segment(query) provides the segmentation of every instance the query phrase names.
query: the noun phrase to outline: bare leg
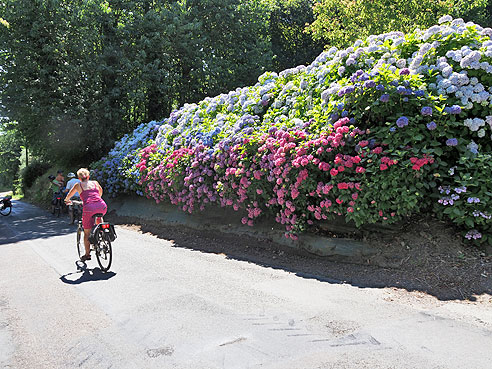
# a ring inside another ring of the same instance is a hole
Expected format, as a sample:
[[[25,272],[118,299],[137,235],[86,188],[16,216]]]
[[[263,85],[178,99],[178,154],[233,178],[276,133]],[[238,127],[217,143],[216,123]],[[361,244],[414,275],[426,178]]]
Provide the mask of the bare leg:
[[[84,242],[86,254],[86,256],[89,256],[90,254],[90,246],[89,237],[91,230],[92,229],[84,229]]]

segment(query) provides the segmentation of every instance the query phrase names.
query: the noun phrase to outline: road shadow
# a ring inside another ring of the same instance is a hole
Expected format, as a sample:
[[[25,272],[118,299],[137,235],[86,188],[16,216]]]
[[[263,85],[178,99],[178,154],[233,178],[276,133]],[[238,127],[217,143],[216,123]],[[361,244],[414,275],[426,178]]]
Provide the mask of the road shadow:
[[[476,258],[476,268],[468,266],[460,271],[460,265],[453,260],[446,264],[436,259],[426,272],[425,267],[415,268],[402,262],[390,267],[379,266],[374,260],[362,258],[330,257],[320,257],[307,252],[280,245],[269,240],[263,240],[244,235],[226,234],[209,230],[199,230],[178,226],[169,226],[158,222],[144,221],[137,218],[121,217],[111,212],[107,217],[109,221],[119,224],[123,224],[145,233],[149,233],[161,239],[172,241],[175,247],[185,248],[207,253],[222,254],[231,259],[252,263],[269,268],[283,270],[303,278],[314,279],[324,283],[337,284],[348,284],[360,288],[394,288],[431,295],[442,301],[453,300],[475,301],[477,296],[485,294],[492,295],[492,257]]]
[[[72,285],[77,285],[88,282],[103,281],[108,280],[116,275],[116,273],[111,271],[104,272],[99,268],[89,269],[86,264],[80,261],[76,261],[75,264],[77,268],[76,272],[69,273],[61,276],[60,280],[64,283]]]
[[[20,201],[13,201],[12,212],[9,216],[0,217],[0,245],[34,239],[47,238],[73,233],[76,231],[76,225],[69,224],[69,219],[68,215],[63,213],[58,217],[53,215],[48,211],[27,203]]]

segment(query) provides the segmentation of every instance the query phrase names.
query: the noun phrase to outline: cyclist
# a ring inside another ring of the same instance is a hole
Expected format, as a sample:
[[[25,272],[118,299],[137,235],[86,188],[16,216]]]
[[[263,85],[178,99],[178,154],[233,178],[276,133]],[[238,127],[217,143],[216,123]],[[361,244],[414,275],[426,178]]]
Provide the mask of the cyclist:
[[[57,171],[56,181],[60,183],[62,188],[65,184],[65,180],[62,169]]]
[[[67,182],[65,190],[63,191],[66,195],[67,194],[75,184],[80,183],[80,181],[73,172],[71,172],[67,174],[68,182]],[[70,218],[70,224],[74,224],[73,205],[69,205],[68,209]],[[74,200],[78,200],[80,201],[79,193],[77,192],[76,192],[73,197]]]
[[[71,172],[67,174],[67,178],[69,178],[69,181],[67,182],[65,190],[62,192],[68,193],[75,184],[80,183],[80,181],[73,172]],[[77,191],[74,195],[74,197],[79,197],[79,193]]]
[[[57,180],[56,180],[55,176],[51,175],[48,178],[50,182],[51,188],[53,192],[57,192],[61,191],[62,186],[63,188],[63,183],[62,183]]]
[[[90,178],[90,173],[87,168],[82,168],[77,171],[77,175],[81,183],[76,183],[71,189],[65,199],[65,203],[70,204],[70,199],[78,192],[83,202],[83,206],[82,225],[84,229],[84,244],[86,253],[81,258],[82,261],[91,260],[89,236],[92,228],[95,225],[93,215],[99,213],[106,214],[107,209],[107,205],[101,197],[103,192],[102,188],[98,182],[89,180]]]
[[[64,184],[60,182],[52,175],[51,174],[48,178],[50,182],[50,186],[52,193],[52,204],[55,205],[56,203],[56,198],[58,193],[62,193],[63,185]]]

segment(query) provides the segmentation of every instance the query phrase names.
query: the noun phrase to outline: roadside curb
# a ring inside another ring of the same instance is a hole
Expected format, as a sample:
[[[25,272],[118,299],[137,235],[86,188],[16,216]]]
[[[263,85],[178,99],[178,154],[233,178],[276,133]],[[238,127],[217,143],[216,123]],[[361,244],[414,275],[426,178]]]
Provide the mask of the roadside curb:
[[[357,257],[374,255],[376,250],[364,242],[346,238],[332,238],[309,234],[301,234],[298,240],[294,241],[285,237],[285,231],[278,224],[271,221],[265,220],[253,227],[242,225],[241,219],[245,214],[231,210],[233,209],[210,206],[202,212],[195,214],[188,214],[171,204],[165,202],[157,204],[154,200],[136,196],[120,196],[115,198],[105,199],[109,208],[119,216],[132,217],[150,221],[156,221],[164,225],[173,226],[185,226],[193,229],[215,231],[243,236],[248,236],[259,239],[267,239],[279,244],[296,249],[301,249],[319,256],[332,256]]]

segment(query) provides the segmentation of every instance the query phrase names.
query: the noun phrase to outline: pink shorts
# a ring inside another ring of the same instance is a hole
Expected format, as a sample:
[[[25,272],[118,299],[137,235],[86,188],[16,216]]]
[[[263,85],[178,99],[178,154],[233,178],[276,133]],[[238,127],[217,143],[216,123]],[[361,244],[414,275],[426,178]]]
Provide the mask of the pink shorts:
[[[107,211],[107,207],[106,202],[103,201],[95,203],[90,203],[84,206],[83,211],[82,220],[82,224],[84,229],[91,229],[95,224],[95,219],[92,217],[94,214],[101,213],[105,215]]]

